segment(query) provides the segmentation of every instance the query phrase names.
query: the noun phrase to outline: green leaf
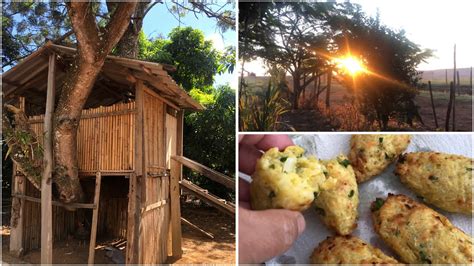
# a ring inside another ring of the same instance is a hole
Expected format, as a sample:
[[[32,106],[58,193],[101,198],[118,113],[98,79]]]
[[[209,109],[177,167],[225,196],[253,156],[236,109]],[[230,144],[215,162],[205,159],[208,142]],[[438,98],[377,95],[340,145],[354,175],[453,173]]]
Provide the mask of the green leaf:
[[[372,212],[377,211],[383,206],[384,202],[384,200],[380,198],[376,198],[376,199],[373,204],[371,210]]]

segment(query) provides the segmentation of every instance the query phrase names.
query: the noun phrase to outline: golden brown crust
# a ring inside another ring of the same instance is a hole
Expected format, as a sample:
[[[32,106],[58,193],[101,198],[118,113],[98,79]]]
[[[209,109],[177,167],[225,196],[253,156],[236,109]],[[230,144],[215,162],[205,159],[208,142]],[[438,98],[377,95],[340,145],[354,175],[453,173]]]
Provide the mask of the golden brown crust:
[[[326,161],[322,161],[326,168],[325,174],[327,177],[326,181],[319,187],[319,193],[316,194],[315,203],[318,213],[326,225],[336,231],[337,234],[344,235],[350,234],[357,227],[357,209],[359,202],[358,188],[354,172],[345,156],[341,155],[335,159]]]
[[[382,264],[398,264],[399,262],[393,258],[384,254],[383,252],[358,238],[353,236],[332,236],[321,242],[313,252],[310,258],[310,262],[314,264]]]
[[[380,174],[391,163],[396,160],[399,155],[407,148],[410,142],[411,136],[406,134],[400,135],[378,134],[366,134],[362,135],[353,135],[351,139],[351,148],[348,156],[355,173],[358,183],[360,183],[368,180],[374,176]]]
[[[382,205],[380,201],[372,203],[372,217],[375,231],[400,257],[405,263],[429,263],[438,264],[461,263],[472,263],[472,239],[462,231],[451,224],[447,218],[424,205],[415,201],[404,195],[394,195],[390,194]]]
[[[472,159],[463,156],[433,152],[415,152],[402,155],[396,166],[395,174],[399,176],[402,183],[406,185],[418,195],[424,198],[425,201],[447,211],[464,213],[468,214],[472,214],[472,183],[473,163]]]
[[[302,211],[310,207],[314,199],[314,195],[318,188],[319,184],[326,179],[323,173],[325,167],[314,157],[303,157],[304,149],[298,146],[289,146],[281,153],[276,147],[269,150],[257,161],[256,170],[252,177],[252,181],[250,185],[251,205],[253,209],[257,210],[270,209],[274,208],[276,209],[281,208],[298,211]]]

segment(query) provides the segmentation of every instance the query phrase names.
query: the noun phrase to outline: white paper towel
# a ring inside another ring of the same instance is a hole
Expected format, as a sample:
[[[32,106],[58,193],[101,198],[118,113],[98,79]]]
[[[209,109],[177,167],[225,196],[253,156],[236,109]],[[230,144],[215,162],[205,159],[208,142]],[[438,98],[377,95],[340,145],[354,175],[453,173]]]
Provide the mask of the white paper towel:
[[[370,215],[370,204],[377,197],[385,198],[388,193],[399,194],[404,194],[416,200],[416,195],[399,182],[399,178],[393,174],[394,167],[392,163],[383,173],[364,183],[359,186],[359,206],[358,210],[359,216],[357,229],[352,234],[383,250],[386,254],[397,257],[374,232]],[[302,264],[309,263],[309,258],[314,248],[328,236],[333,234],[321,221],[313,209],[309,209],[303,213],[306,221],[306,228],[304,232],[286,253],[267,262],[267,264],[297,263]],[[472,134],[419,134],[413,136],[407,151],[435,151],[462,155],[472,158]],[[292,135],[295,144],[304,147],[308,155],[315,155],[321,159],[330,159],[340,154],[348,154],[351,134],[322,134],[320,135]],[[449,213],[430,206],[447,217],[453,224],[472,236],[472,216]]]

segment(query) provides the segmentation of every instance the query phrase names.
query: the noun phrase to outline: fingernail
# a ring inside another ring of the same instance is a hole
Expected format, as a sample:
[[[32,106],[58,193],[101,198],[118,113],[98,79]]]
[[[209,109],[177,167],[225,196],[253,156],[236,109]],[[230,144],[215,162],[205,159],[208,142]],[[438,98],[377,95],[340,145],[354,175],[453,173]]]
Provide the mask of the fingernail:
[[[302,234],[305,228],[305,220],[303,215],[299,214],[297,219],[298,233],[299,235]]]

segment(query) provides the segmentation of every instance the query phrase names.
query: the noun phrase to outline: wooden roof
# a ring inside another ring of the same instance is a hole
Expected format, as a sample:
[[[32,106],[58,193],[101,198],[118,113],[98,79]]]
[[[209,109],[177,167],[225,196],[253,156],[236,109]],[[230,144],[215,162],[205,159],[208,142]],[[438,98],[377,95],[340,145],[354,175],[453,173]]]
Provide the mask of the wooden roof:
[[[141,80],[160,95],[167,102],[182,109],[202,110],[203,106],[191,97],[169,76],[168,71],[172,71],[172,67],[156,63],[108,55],[86,104],[85,108],[89,108],[123,102],[134,98],[134,85],[137,80]],[[56,82],[58,92],[65,79],[67,69],[71,66],[77,49],[54,44],[50,42],[45,45],[27,57],[18,64],[3,74],[2,79],[2,89],[5,102],[9,102],[18,96],[23,96],[30,105],[37,109],[30,114],[43,112],[46,100],[46,93],[48,66],[48,56],[53,52],[58,55],[57,64]]]

